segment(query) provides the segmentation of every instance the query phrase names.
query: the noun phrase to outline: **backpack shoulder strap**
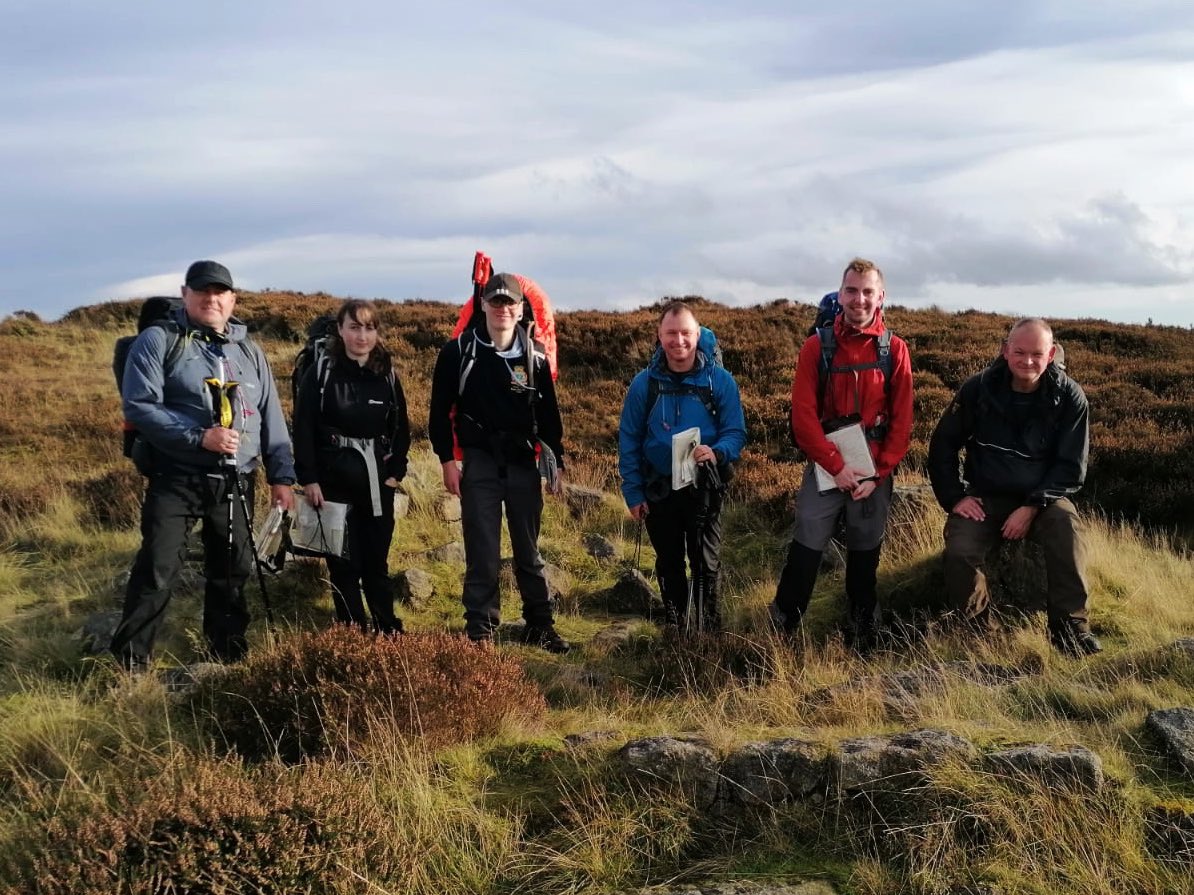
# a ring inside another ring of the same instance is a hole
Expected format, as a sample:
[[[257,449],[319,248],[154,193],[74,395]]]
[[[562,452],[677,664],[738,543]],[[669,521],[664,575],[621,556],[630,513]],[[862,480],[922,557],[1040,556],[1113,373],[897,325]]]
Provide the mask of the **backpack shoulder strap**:
[[[710,378],[710,382],[701,385],[685,384],[677,388],[668,388],[668,394],[675,395],[692,394],[696,395],[711,417],[717,422],[719,414]],[[643,429],[647,426],[651,414],[661,392],[661,386],[658,379],[648,374],[647,385],[647,393],[643,418]]]
[[[885,327],[877,339],[877,360],[883,376],[885,390],[889,389],[889,383],[893,369],[893,361],[891,348],[892,332]]]
[[[644,433],[649,423],[650,416],[657,401],[659,396],[660,386],[659,381],[647,371],[647,393],[644,406],[643,421],[643,429]]]
[[[457,338],[457,342],[460,353],[460,363],[458,381],[458,396],[463,394],[467,380],[476,362],[477,342],[477,336],[474,328],[468,326]]]
[[[169,376],[180,359],[186,346],[187,336],[182,327],[172,318],[157,320],[149,326],[164,329],[167,334],[167,349],[163,356],[163,377]]]
[[[820,342],[820,360],[818,368],[818,380],[817,405],[818,417],[822,415],[825,397],[828,389],[836,347],[836,339],[832,324],[826,326],[818,327],[814,330]]]

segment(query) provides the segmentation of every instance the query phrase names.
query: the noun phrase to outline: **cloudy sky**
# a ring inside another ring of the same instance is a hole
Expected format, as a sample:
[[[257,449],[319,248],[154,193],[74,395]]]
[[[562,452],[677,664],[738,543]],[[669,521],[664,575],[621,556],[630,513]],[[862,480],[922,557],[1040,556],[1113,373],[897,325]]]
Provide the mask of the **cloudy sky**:
[[[1194,4],[1143,0],[1009,0],[996,4],[945,2],[610,2],[580,5],[557,2],[222,0],[178,4],[151,0],[0,0],[0,315],[25,307],[49,317],[98,300],[176,291],[187,263],[203,256],[225,261],[240,285],[368,297],[463,299],[474,249],[486,250],[500,267],[535,277],[561,307],[633,307],[671,294],[696,294],[738,305],[784,297],[813,301],[836,284],[845,261],[859,253],[884,267],[892,303],[1194,325]]]

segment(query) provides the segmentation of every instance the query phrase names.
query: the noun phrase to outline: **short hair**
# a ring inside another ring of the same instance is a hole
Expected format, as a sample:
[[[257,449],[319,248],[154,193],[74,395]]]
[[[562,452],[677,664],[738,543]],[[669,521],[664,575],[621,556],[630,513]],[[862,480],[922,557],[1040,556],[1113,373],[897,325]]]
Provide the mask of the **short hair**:
[[[848,264],[843,271],[842,276],[842,281],[844,282],[846,275],[852,271],[859,274],[864,274],[873,271],[877,274],[881,284],[885,283],[883,272],[873,261],[859,257],[854,257]]]
[[[668,316],[685,311],[690,314],[699,327],[700,323],[692,307],[686,302],[680,299],[674,299],[669,301],[663,306],[657,323],[661,325]]]
[[[1010,340],[1014,333],[1023,328],[1034,326],[1038,328],[1048,336],[1051,342],[1055,341],[1052,328],[1048,322],[1042,318],[1038,317],[1025,317],[1018,320],[1013,324],[1009,331],[1005,341]]]

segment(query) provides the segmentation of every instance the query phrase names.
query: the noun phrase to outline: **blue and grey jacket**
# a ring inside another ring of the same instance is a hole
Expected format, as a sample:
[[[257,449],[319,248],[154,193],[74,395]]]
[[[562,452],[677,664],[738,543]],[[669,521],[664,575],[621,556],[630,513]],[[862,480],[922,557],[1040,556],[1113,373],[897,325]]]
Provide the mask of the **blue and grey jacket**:
[[[204,430],[213,426],[213,400],[206,378],[239,382],[233,401],[234,426],[240,433],[237,461],[239,471],[247,472],[257,468],[259,454],[263,459],[269,484],[294,483],[294,462],[288,433],[272,374],[262,350],[248,337],[246,326],[233,318],[223,334],[189,322],[183,309],[179,309],[168,324],[149,327],[139,335],[129,351],[122,388],[124,416],[154,450],[154,471],[178,475],[216,470],[220,456],[201,447]]]
[[[672,435],[692,427],[700,427],[701,444],[710,446],[717,455],[719,465],[737,462],[747,437],[739,390],[733,377],[725,368],[712,362],[702,347],[698,348],[693,369],[685,374],[674,374],[668,369],[662,348],[657,348],[648,366],[633,378],[624,401],[619,428],[619,469],[622,481],[621,489],[628,508],[646,502],[648,485],[671,477]],[[648,409],[649,381],[652,377],[658,381],[658,394],[653,406]],[[714,414],[705,405],[701,391],[711,398]]]

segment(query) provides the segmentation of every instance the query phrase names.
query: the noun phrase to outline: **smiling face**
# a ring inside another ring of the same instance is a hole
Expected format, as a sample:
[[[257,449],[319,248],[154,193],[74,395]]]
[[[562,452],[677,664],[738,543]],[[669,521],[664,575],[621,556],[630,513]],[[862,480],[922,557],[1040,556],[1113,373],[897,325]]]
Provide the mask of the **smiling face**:
[[[1035,322],[1028,322],[1013,328],[1004,344],[1002,354],[1008,365],[1012,380],[1012,390],[1019,392],[1032,392],[1038,388],[1041,378],[1056,352],[1052,334],[1048,329]]]
[[[523,302],[506,295],[495,295],[482,301],[488,333],[492,342],[500,347],[508,346],[513,337],[514,328],[523,316]]]
[[[231,289],[219,284],[214,284],[195,289],[186,286],[182,286],[182,299],[187,316],[190,321],[206,326],[217,332],[224,332],[235,307],[236,295]]]
[[[844,275],[839,292],[839,302],[842,307],[845,322],[857,328],[865,328],[871,324],[883,302],[885,294],[882,278],[877,270],[871,269],[864,272],[848,269]]]
[[[680,307],[667,313],[660,322],[658,336],[666,358],[668,368],[674,372],[687,372],[694,366],[700,331],[699,323],[689,309]]]

